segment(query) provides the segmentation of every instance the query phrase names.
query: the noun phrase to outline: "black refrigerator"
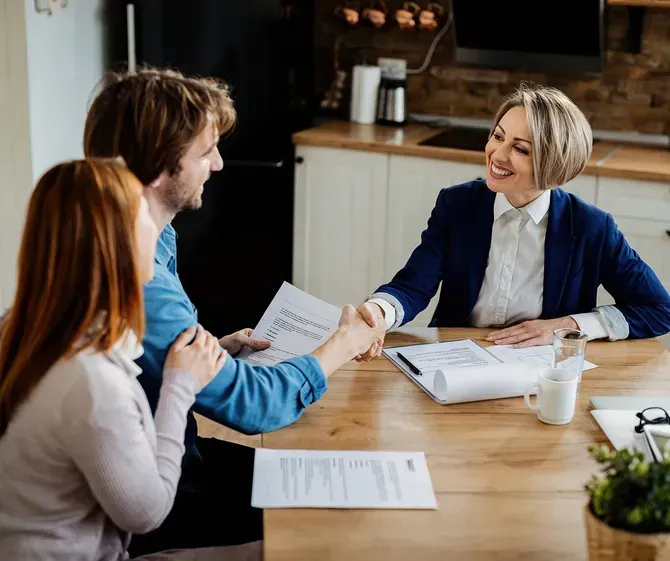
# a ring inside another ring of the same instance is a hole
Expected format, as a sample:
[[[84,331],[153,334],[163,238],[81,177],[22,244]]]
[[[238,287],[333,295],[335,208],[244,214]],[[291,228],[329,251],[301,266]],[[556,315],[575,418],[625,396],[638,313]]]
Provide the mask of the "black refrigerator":
[[[294,151],[291,134],[310,125],[313,111],[313,2],[297,0],[134,0],[137,63],[178,69],[185,73],[223,78],[230,84],[238,115],[237,127],[221,139],[220,148],[225,168],[206,182],[202,209],[180,213],[172,223],[178,233],[178,271],[185,290],[198,309],[201,323],[215,335],[221,336],[245,327],[254,327],[284,280],[291,282],[293,233],[293,171]]]

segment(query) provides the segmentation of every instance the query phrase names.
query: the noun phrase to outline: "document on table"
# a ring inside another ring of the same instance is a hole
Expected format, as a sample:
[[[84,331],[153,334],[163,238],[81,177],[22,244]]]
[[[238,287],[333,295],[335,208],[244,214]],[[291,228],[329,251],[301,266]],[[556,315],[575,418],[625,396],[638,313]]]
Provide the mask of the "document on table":
[[[350,451],[294,450],[276,450],[257,448],[255,454],[251,505],[257,508],[364,508],[387,509],[437,509],[437,504],[424,453],[420,452]]]
[[[520,362],[535,365],[544,368],[550,368],[553,364],[553,349],[551,345],[547,345],[518,349],[514,349],[512,345],[497,345],[486,348],[489,352],[505,363],[516,363]],[[597,365],[588,361],[584,360],[583,372],[597,367]]]
[[[337,329],[341,315],[341,309],[333,305],[316,298],[288,283],[284,282],[267,309],[252,334],[252,338],[270,341],[272,345],[267,350],[251,352],[247,347],[236,356],[253,365],[273,365],[293,357],[311,353],[329,339]]]
[[[470,339],[445,342],[386,348],[383,352],[404,374],[437,402],[441,404],[449,404],[520,396],[524,394],[528,386],[537,380],[538,366],[517,362],[506,364]],[[414,374],[398,356],[398,351],[421,371],[420,376]]]
[[[394,361],[403,364],[397,357],[398,352],[411,361],[420,371],[433,371],[437,369],[447,369],[500,364],[500,360],[493,356],[473,341],[467,340],[449,341],[445,342],[385,348],[384,352]]]

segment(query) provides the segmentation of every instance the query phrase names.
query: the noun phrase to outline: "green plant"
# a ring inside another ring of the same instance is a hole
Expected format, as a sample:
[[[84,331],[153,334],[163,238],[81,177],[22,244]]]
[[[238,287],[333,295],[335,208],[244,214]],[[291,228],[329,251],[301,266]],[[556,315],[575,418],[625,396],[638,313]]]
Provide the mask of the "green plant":
[[[602,467],[602,476],[593,476],[586,488],[590,495],[590,508],[597,517],[610,526],[638,533],[647,533],[670,532],[670,456],[665,454],[663,462],[646,462],[642,453],[625,449],[612,452],[606,445],[589,447],[589,452]]]

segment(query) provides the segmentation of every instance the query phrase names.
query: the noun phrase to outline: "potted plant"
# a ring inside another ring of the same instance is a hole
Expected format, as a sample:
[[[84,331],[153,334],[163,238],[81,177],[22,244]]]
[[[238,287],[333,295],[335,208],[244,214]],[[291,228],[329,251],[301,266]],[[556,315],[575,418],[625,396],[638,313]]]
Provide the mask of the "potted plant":
[[[642,453],[625,449],[613,452],[605,445],[589,447],[590,453],[601,466],[602,475],[593,477],[586,487],[590,497],[585,509],[587,541],[590,561],[670,561],[670,457],[666,454],[662,462],[646,462]]]

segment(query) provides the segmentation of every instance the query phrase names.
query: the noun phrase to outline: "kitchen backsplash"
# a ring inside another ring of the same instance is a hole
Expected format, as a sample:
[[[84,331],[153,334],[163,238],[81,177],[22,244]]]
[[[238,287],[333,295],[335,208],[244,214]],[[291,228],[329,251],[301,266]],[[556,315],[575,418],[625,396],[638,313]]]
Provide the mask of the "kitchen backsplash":
[[[410,76],[408,80],[408,107],[410,112],[439,115],[486,118],[492,117],[505,95],[524,79],[559,88],[567,94],[580,106],[596,129],[670,134],[670,8],[644,8],[641,41],[639,53],[629,52],[629,8],[617,6],[607,6],[607,48],[605,68],[603,74],[578,77],[532,71],[524,72],[451,66],[452,37],[448,33],[441,41],[429,68],[423,74]],[[375,63],[379,56],[395,56],[407,59],[409,68],[420,66],[433,36],[427,33],[393,29],[375,30],[363,28],[342,32],[342,26],[333,22],[333,11],[338,2],[333,0],[318,0],[316,35],[316,78],[320,91],[325,91],[333,77],[333,57],[335,36],[340,34],[339,57],[340,67],[347,72],[364,57],[368,63]],[[403,3],[389,2],[390,13]],[[569,41],[569,29],[565,38]]]

